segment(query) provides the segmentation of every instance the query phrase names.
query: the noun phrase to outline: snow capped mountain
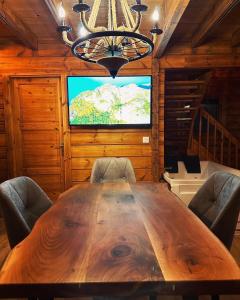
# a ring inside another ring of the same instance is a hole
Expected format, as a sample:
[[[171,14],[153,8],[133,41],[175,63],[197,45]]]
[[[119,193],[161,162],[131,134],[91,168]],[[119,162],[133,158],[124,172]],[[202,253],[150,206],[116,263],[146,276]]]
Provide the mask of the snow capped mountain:
[[[72,102],[70,106],[70,116],[75,119],[77,115],[82,115],[83,113],[80,109],[79,105],[81,102],[82,111],[87,109],[89,115],[94,111],[95,114],[100,114],[106,112],[108,112],[114,120],[118,120],[119,123],[128,123],[133,124],[150,123],[150,96],[151,90],[144,88],[132,83],[127,85],[118,87],[109,83],[107,83],[99,87],[94,90],[85,91],[79,94]],[[84,108],[82,104],[87,104]],[[76,113],[76,108],[78,109],[78,113]]]

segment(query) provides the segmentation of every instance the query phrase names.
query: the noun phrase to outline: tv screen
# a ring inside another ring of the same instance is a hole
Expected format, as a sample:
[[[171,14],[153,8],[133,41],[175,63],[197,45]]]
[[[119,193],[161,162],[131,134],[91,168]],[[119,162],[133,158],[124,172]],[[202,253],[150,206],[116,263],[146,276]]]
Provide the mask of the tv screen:
[[[117,77],[114,79],[110,77],[90,77],[70,76],[67,78],[68,88],[69,122],[70,125],[76,126],[109,127],[151,127],[151,93],[152,81],[151,76],[135,76]]]

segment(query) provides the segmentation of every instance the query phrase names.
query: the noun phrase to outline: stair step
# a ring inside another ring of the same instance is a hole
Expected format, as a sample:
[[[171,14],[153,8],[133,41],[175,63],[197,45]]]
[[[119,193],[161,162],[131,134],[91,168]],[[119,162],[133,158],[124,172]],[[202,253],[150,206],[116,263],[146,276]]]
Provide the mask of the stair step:
[[[192,118],[184,117],[181,118],[181,117],[177,118],[176,117],[176,121],[178,121],[183,122],[181,121],[186,122],[191,122],[192,120]]]
[[[172,119],[180,117],[192,118],[193,114],[190,112],[184,112],[178,111],[180,112],[167,112],[165,113],[165,117]]]
[[[167,85],[166,88],[168,90],[194,90],[199,89],[199,86],[197,85],[181,85],[183,86],[177,85]]]
[[[166,81],[166,84],[169,85],[189,85],[196,84],[200,85],[201,84],[205,84],[205,81],[199,80],[188,80],[184,81],[180,80],[181,81]]]
[[[180,100],[193,99],[200,98],[203,96],[200,94],[187,94],[185,95],[165,95],[165,99],[172,100]]]
[[[165,107],[165,111],[169,112],[167,111],[172,112],[172,111],[175,112],[179,112],[177,111],[183,112],[181,111],[185,112],[192,111],[196,111],[197,109],[196,107],[184,108],[185,107],[181,108],[177,107],[176,108],[172,107]]]

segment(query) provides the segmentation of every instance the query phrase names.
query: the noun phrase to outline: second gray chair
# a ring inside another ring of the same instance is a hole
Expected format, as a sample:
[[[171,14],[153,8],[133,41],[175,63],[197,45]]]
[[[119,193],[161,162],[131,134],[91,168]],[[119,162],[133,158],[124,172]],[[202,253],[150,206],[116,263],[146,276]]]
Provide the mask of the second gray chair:
[[[237,223],[240,209],[240,177],[224,172],[216,172],[211,176],[199,190],[190,203],[189,207],[223,243],[230,251]],[[219,300],[219,295],[212,295],[211,300]],[[183,297],[184,300],[191,299],[198,299],[198,297],[191,296],[190,298],[186,297]]]
[[[112,181],[125,181],[130,183],[134,183],[137,181],[136,180],[133,168],[131,163],[129,159],[127,158],[103,157],[105,158],[100,158],[95,160],[93,167],[90,180],[91,183],[100,183]]]
[[[38,218],[49,208],[51,207],[52,203],[51,201],[45,193],[32,179],[28,177],[23,176],[5,181],[0,186],[0,203],[2,210],[3,215],[9,241],[11,248],[12,248],[24,239],[30,232]]]
[[[189,207],[209,228],[223,243],[230,250],[232,243],[234,234],[238,220],[240,208],[240,177],[224,172],[216,172],[211,176],[199,190],[190,203]]]

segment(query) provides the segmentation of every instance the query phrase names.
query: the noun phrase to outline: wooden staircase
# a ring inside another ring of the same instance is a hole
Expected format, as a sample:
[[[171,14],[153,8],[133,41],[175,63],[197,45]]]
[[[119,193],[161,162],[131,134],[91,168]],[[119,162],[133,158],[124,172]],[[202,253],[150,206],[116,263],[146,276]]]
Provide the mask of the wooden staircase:
[[[213,117],[205,110],[201,108],[198,115],[197,120],[193,129],[193,133],[190,137],[189,141],[188,154],[194,154],[199,156],[201,160],[211,160],[222,164],[231,167],[238,169],[240,168],[240,141],[235,137],[218,121]]]
[[[165,167],[168,167],[169,158],[180,159],[182,155],[187,154],[189,135],[190,137],[192,131],[195,117],[198,110],[204,97],[206,89],[210,76],[210,72],[205,72],[205,74],[201,74],[197,76],[182,76],[178,78],[167,78],[165,85],[165,156]]]

